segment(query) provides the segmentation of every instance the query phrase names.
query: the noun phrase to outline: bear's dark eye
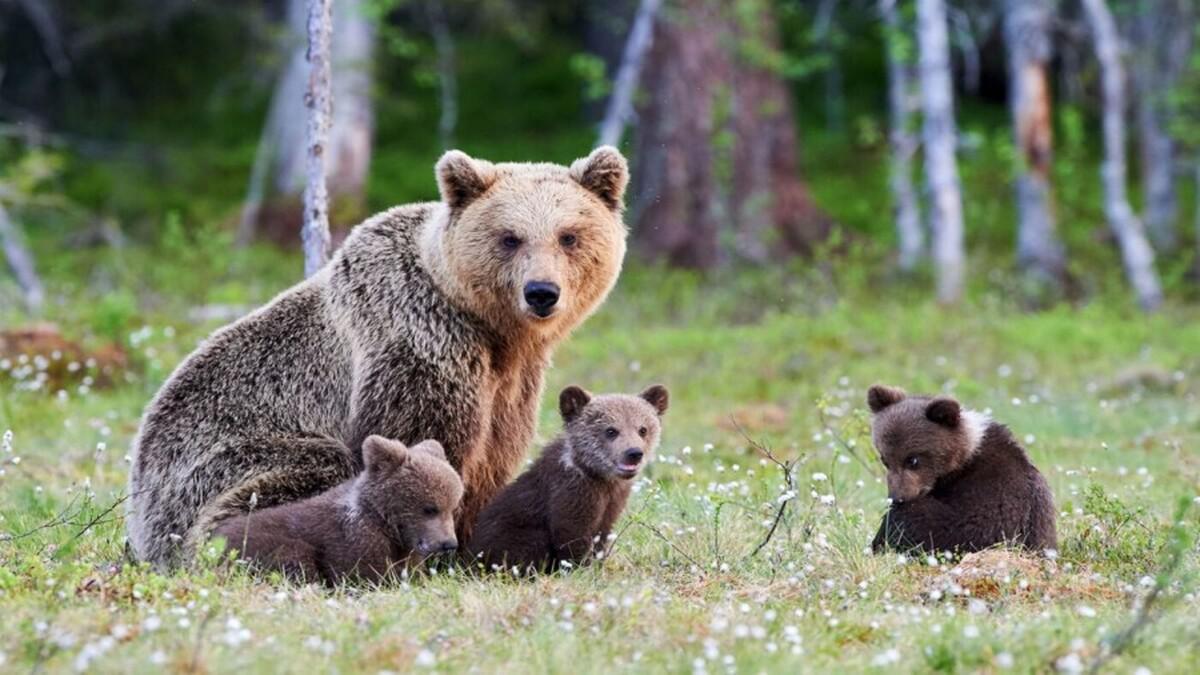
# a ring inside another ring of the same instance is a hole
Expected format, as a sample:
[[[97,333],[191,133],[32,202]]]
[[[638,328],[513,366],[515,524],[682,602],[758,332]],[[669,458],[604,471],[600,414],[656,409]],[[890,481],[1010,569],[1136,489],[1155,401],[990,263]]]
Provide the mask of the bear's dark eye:
[[[645,427],[640,427],[638,431],[640,437],[644,438],[646,437],[648,433],[648,429]]]
[[[564,233],[559,236],[559,243],[564,248],[571,248],[575,246],[577,242],[577,236],[572,233]]]
[[[428,505],[423,508],[423,513],[427,516],[436,516],[439,511],[438,507],[433,505]]]
[[[501,241],[502,247],[508,250],[515,250],[521,246],[522,240],[514,234],[509,233],[502,236]]]
[[[615,427],[610,427],[605,430],[605,434],[608,439],[614,439],[619,436],[619,432]]]
[[[918,456],[914,455],[909,457],[905,460],[905,464],[908,468],[915,469],[919,466],[920,460]]]

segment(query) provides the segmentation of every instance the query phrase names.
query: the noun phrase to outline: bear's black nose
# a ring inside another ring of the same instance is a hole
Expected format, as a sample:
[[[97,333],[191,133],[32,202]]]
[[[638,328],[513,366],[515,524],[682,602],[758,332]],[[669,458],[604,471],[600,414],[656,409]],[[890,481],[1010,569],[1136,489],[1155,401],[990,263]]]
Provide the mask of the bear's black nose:
[[[636,465],[640,463],[644,456],[644,452],[641,450],[636,448],[632,448],[625,451],[624,456],[624,462],[628,465]]]
[[[524,287],[524,298],[528,304],[538,316],[545,317],[549,315],[560,297],[560,290],[558,285],[550,282],[535,281],[527,283]]]
[[[445,553],[454,552],[457,548],[457,540],[452,538],[442,541],[437,547],[438,552]]]

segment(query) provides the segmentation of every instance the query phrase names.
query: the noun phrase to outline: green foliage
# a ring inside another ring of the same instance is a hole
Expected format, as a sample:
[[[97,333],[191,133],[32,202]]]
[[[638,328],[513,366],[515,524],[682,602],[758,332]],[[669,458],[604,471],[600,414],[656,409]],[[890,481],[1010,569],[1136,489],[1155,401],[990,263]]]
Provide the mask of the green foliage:
[[[581,52],[571,55],[569,63],[572,71],[583,84],[584,90],[583,96],[586,100],[595,101],[602,99],[610,93],[611,87],[605,63],[603,59],[595,55]]]

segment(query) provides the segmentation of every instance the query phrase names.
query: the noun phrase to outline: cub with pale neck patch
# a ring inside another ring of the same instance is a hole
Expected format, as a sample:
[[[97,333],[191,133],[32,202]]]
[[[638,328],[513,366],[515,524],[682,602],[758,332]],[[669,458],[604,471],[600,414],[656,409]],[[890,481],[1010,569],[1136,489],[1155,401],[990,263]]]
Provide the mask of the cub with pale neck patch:
[[[668,408],[668,390],[657,384],[636,395],[593,395],[576,386],[567,387],[560,394],[560,411],[565,424],[563,433],[550,443],[533,465],[484,509],[466,550],[487,569],[553,570],[563,563],[584,564],[605,550],[612,527],[624,509],[632,486],[632,482],[658,446],[662,416]]]
[[[886,547],[902,550],[917,548],[927,551],[975,551],[1006,543],[1037,551],[1056,548],[1056,516],[1051,489],[1008,428],[975,411],[965,410],[951,397],[910,396],[898,388],[877,385],[870,388],[867,399],[872,413],[872,438],[887,472],[888,495],[892,503],[871,546],[877,552]]]
[[[298,581],[323,581],[331,585],[351,577],[376,583],[404,566],[421,562],[429,555],[454,551],[457,547],[453,515],[462,500],[463,484],[437,441],[428,440],[408,448],[402,443],[372,435],[363,442],[364,471],[356,477],[318,495],[220,521],[212,536],[224,537],[228,544],[261,568],[279,570]]]

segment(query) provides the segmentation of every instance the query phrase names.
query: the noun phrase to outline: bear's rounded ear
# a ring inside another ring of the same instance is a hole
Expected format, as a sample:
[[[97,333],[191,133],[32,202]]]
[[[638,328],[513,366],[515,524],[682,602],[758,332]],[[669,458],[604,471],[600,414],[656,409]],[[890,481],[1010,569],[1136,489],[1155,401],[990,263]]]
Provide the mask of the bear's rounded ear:
[[[663,415],[669,407],[669,393],[667,388],[660,384],[655,384],[641,392],[640,397],[650,403],[655,409],[659,416]]]
[[[433,457],[442,461],[448,461],[444,448],[438,441],[431,439],[427,439],[409,449],[411,451],[422,451]]]
[[[442,200],[454,211],[461,210],[485,192],[495,180],[494,169],[489,162],[473,159],[460,150],[450,150],[443,154],[436,165],[435,172]]]
[[[559,405],[561,416],[565,422],[569,422],[576,418],[592,398],[591,394],[579,386],[571,385],[562,390],[559,399]]]
[[[598,197],[611,211],[620,212],[623,207],[623,197],[629,178],[627,162],[623,155],[614,147],[606,145],[595,149],[586,157],[575,160],[570,167],[570,175],[575,181]]]
[[[907,396],[906,392],[902,389],[879,384],[875,384],[868,390],[867,399],[868,405],[873,413],[877,413],[890,406],[902,400]]]
[[[378,435],[372,435],[365,440],[362,447],[365,470],[372,472],[401,464],[407,459],[408,450],[404,444],[397,441],[390,440]]]
[[[960,420],[961,408],[959,403],[955,400],[951,398],[943,396],[939,396],[930,401],[926,408],[926,418],[933,422],[946,427],[957,427]]]

